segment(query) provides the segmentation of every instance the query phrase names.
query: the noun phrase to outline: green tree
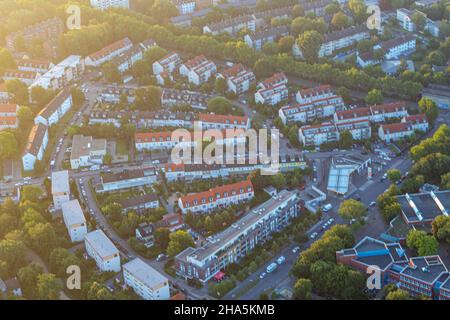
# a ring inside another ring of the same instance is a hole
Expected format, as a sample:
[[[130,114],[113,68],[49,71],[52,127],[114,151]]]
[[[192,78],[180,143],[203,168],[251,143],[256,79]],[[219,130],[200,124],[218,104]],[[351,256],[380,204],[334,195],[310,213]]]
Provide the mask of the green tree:
[[[309,62],[313,62],[317,59],[320,48],[323,42],[323,37],[319,32],[312,30],[314,31],[307,31],[300,35],[297,40],[297,43],[301,51],[304,58]]]
[[[255,63],[253,70],[257,78],[264,78],[269,76],[274,73],[274,69],[272,63],[267,59],[261,58],[263,59],[258,59]]]
[[[0,160],[2,160],[14,157],[19,151],[18,150],[18,143],[15,137],[12,132],[6,131],[0,131]]]
[[[229,114],[232,112],[233,106],[231,102],[227,99],[223,97],[219,96],[216,96],[208,101],[207,111],[212,112],[218,114]]]
[[[50,223],[37,223],[36,225],[32,226],[28,229],[28,234],[30,241],[32,247],[39,253],[46,257],[50,254],[50,250],[52,250],[57,245],[58,239],[54,229]]]
[[[23,267],[19,269],[17,275],[23,291],[25,297],[30,298],[35,298],[37,294],[37,284],[38,276],[42,274],[43,270],[42,266],[38,265],[39,264],[33,262],[27,266]]]
[[[37,282],[36,286],[39,299],[44,300],[55,300],[59,299],[59,294],[62,289],[62,285],[59,281],[54,274],[40,274],[37,278]]]
[[[34,118],[34,114],[29,106],[21,106],[17,112],[17,116],[19,120],[20,125],[29,125],[33,122]]]
[[[13,96],[13,102],[21,105],[28,104],[29,102],[29,93],[27,85],[23,82],[17,79],[12,79],[14,80],[8,80],[5,82],[6,90],[9,93]]]
[[[385,299],[388,300],[411,300],[411,296],[405,291],[401,289],[397,289],[388,293]]]
[[[122,83],[122,78],[120,73],[116,65],[111,62],[106,62],[101,66],[101,70],[104,77],[107,82],[118,83]]]
[[[433,124],[439,114],[439,110],[435,102],[432,100],[428,98],[423,97],[419,102],[418,104],[420,112],[425,114],[430,124]]]
[[[411,18],[411,19],[415,26],[416,30],[421,31],[423,31],[426,23],[426,15],[421,12],[417,11],[415,12],[414,12]]]
[[[372,90],[368,92],[368,94],[365,99],[366,103],[370,105],[382,104],[384,100],[381,90],[376,89],[372,89]]]
[[[54,91],[49,89],[49,90],[43,88],[39,86],[33,86],[31,90],[31,100],[40,106],[43,107],[48,104],[55,95]]]
[[[450,217],[448,216],[440,215],[435,218],[432,223],[432,232],[435,237],[440,241],[444,241],[448,243],[450,243]]]
[[[349,149],[352,147],[353,143],[353,137],[350,131],[346,130],[340,134],[339,141],[339,145],[341,149]]]
[[[426,256],[433,255],[437,254],[438,250],[439,244],[436,239],[432,236],[426,234],[426,232],[419,230],[409,230],[406,241],[408,247],[415,249],[420,256]]]
[[[331,23],[336,29],[342,29],[348,27],[350,23],[350,22],[349,18],[342,12],[340,11],[336,13],[335,13],[332,18]]]
[[[400,180],[401,178],[401,172],[397,169],[391,169],[386,172],[387,174],[388,179],[393,183]]]
[[[281,52],[284,53],[291,53],[292,51],[292,46],[293,46],[295,42],[295,38],[292,36],[284,36],[279,39],[278,44]]]
[[[87,294],[87,299],[90,300],[112,300],[113,296],[107,288],[106,286],[95,281],[88,285]]]
[[[367,210],[364,204],[356,200],[352,199],[348,199],[348,200],[343,201],[338,210],[338,214],[345,219],[349,220],[352,219],[359,219],[365,216]]]
[[[302,278],[301,278],[296,281],[296,282],[294,286],[294,298],[298,300],[310,300],[313,286],[311,280]]]
[[[178,231],[171,233],[169,237],[170,239],[167,249],[167,252],[170,257],[173,257],[185,249],[189,247],[194,247],[195,245],[191,235],[185,231],[181,230],[178,230]]]
[[[0,48],[0,72],[4,71],[6,69],[15,69],[16,67],[15,59],[14,58],[12,54],[5,48]]]
[[[443,189],[450,189],[450,171],[449,173],[443,174],[441,177],[441,184]]]
[[[220,94],[224,95],[227,91],[228,87],[227,83],[225,79],[221,77],[217,77],[215,81],[215,91],[216,91]]]
[[[0,240],[0,261],[4,261],[7,263],[8,271],[9,276],[12,276],[20,267],[24,265],[25,259],[26,249],[24,245],[21,241],[9,240]]]
[[[39,200],[43,195],[43,191],[40,187],[33,185],[27,185],[22,188],[21,195],[21,202],[30,201],[30,202],[37,203]]]

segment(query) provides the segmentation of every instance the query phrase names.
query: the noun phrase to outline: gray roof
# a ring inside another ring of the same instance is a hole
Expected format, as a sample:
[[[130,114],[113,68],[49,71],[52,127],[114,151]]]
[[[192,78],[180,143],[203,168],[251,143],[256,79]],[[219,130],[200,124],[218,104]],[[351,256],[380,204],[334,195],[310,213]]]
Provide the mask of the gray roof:
[[[427,257],[417,257],[409,259],[414,263],[415,267],[408,265],[399,273],[409,276],[427,283],[432,284],[444,273],[448,272],[446,267],[441,260],[439,256],[431,256]]]
[[[35,156],[37,156],[37,155],[42,144],[46,133],[48,129],[46,126],[41,123],[39,123],[33,127],[30,132],[27,143],[24,153],[25,154],[29,153]]]
[[[433,193],[422,193],[401,195],[396,197],[401,207],[403,213],[409,222],[420,222],[420,219],[416,213],[415,208],[417,209],[419,213],[423,218],[422,220],[430,222],[431,221],[438,216],[444,214],[440,207],[441,203],[447,214],[450,213],[450,190],[445,190],[443,191],[437,191]],[[433,197],[434,194],[436,198]],[[407,200],[410,199],[411,201]]]
[[[38,116],[42,116],[43,118],[47,119],[58,110],[58,109],[67,99],[71,98],[71,93],[70,88],[66,88],[62,91],[48,103],[46,107],[39,112]]]
[[[160,273],[139,258],[137,258],[127,263],[123,266],[124,272],[127,271],[131,274],[138,279],[148,287],[154,289],[156,289],[162,285],[168,284],[168,279]]]
[[[78,200],[70,200],[72,201],[64,202],[61,206],[65,222],[67,226],[69,226],[76,225],[86,223],[86,220]]]
[[[102,258],[111,256],[115,254],[119,254],[118,250],[115,246],[102,230],[96,230],[89,233],[85,236],[85,241],[89,243],[97,253]]]
[[[144,170],[142,169],[138,169],[136,170],[126,170],[119,173],[107,173],[102,176],[102,183],[112,183],[120,181],[135,179],[155,174],[155,170],[153,169],[148,169]]]
[[[146,194],[144,195],[138,196],[122,200],[120,203],[121,204],[123,209],[130,208],[134,207],[135,206],[152,202],[157,201],[158,201],[159,197],[155,194]]]
[[[52,193],[56,193],[63,192],[69,193],[70,192],[69,179],[69,174],[67,170],[63,171],[52,172],[52,180],[51,178],[52,186]]]

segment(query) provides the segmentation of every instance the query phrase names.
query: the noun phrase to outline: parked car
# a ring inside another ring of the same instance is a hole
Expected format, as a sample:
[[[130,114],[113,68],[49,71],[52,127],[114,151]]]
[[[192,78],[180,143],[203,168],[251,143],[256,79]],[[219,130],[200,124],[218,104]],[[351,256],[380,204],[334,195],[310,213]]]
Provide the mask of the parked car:
[[[323,211],[326,212],[330,211],[333,207],[332,204],[328,203],[329,204],[324,205],[322,208]]]
[[[278,265],[280,265],[287,259],[283,256],[280,256],[277,260]]]
[[[312,233],[310,237],[311,239],[315,239],[317,237],[318,233],[317,232],[313,232],[315,233]]]
[[[262,272],[259,276],[260,279],[266,278],[264,277],[267,275],[266,272]]]
[[[299,248],[301,247],[297,246],[292,249],[292,253],[296,253],[301,249]]]

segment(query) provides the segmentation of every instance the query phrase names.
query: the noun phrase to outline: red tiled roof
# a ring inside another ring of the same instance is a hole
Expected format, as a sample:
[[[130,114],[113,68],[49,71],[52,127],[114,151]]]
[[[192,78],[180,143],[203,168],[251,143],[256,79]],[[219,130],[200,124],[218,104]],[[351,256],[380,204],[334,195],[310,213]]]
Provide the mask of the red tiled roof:
[[[417,115],[406,116],[405,119],[406,122],[418,123],[422,123],[427,122],[427,119],[425,114],[415,114]]]
[[[218,198],[225,198],[233,196],[234,191],[236,195],[253,191],[253,186],[250,180],[246,180],[241,182],[221,186],[213,188],[207,191],[185,196],[180,198],[184,208],[188,206],[191,207],[201,205],[203,200],[207,203],[215,202]],[[193,203],[196,201],[196,204]]]
[[[227,78],[235,76],[240,72],[247,70],[243,65],[239,63],[240,64],[236,64],[229,68],[223,71],[222,74],[225,78]]]
[[[393,113],[402,110],[406,110],[406,106],[405,102],[392,102],[394,103],[390,103],[381,105],[374,105],[370,106],[370,109],[375,113]]]
[[[366,116],[370,116],[371,115],[370,108],[366,107],[364,108],[358,108],[347,110],[337,111],[336,114],[337,118],[341,120],[344,119],[349,119]]]
[[[385,124],[381,125],[381,127],[384,132],[389,131],[390,134],[395,133],[407,131],[412,130],[411,127],[412,126],[408,123],[394,123],[392,124]]]
[[[338,98],[342,98],[340,96],[336,95],[333,96],[319,99],[318,99],[313,102],[309,102],[301,104],[295,104],[291,106],[287,105],[289,106],[282,107],[283,110],[298,109],[298,108],[307,107],[316,107],[314,108],[326,107],[335,104],[330,103],[326,104],[318,104],[323,101],[327,101]]]
[[[226,115],[210,114],[200,113],[199,116],[199,121],[206,122],[214,123],[231,124],[246,124],[248,120],[248,116],[238,116]]]
[[[0,125],[10,125],[8,126],[16,125],[17,121],[17,117],[15,116],[0,116]]]
[[[170,300],[186,300],[186,297],[184,293],[180,292],[178,292],[178,293],[171,297],[170,296]]]
[[[0,92],[8,92],[6,90],[6,86],[4,82],[3,82],[1,83],[0,84]]]
[[[167,163],[169,164],[165,164],[164,168],[165,170],[165,172],[173,172],[184,171],[185,165],[183,163],[181,164]]]
[[[28,79],[35,79],[37,75],[37,73],[33,71],[24,71],[12,69],[6,69],[4,73],[4,77],[10,77]]]
[[[126,38],[120,40],[113,43],[90,55],[89,54],[89,58],[95,61],[100,59],[122,48],[132,44],[130,40],[129,40],[127,36]]]
[[[329,91],[331,90],[331,86],[329,85],[322,85],[317,87],[300,90],[299,92],[301,96],[306,96],[317,95],[325,91]]]
[[[166,141],[171,141],[172,132],[149,132],[145,133],[135,133],[135,139],[136,143],[151,142],[155,139],[154,141],[161,141],[159,140]]]
[[[278,73],[276,73],[270,77],[264,80],[262,83],[266,88],[269,87],[271,87],[286,79],[286,75],[282,72]]]
[[[198,56],[197,56],[192,59],[188,60],[185,64],[185,66],[189,69],[190,69],[198,65],[207,60],[207,58],[202,54]]]
[[[45,69],[46,67],[47,69],[49,68],[51,63],[49,60],[41,59],[21,59],[17,60],[17,65],[19,66],[39,68]]]
[[[10,103],[2,104],[0,102],[0,113],[16,113],[18,106],[17,104],[8,104]]]

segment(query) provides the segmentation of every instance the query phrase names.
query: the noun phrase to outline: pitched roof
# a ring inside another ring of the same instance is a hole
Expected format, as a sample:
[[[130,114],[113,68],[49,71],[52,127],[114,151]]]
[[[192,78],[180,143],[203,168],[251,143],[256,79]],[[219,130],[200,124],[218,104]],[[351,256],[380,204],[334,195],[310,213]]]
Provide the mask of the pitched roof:
[[[132,43],[128,37],[124,38],[111,44],[103,48],[96,52],[95,52],[87,57],[94,61],[104,58],[104,57],[109,55],[114,52],[119,50],[127,46],[132,45]]]
[[[391,124],[385,124],[381,125],[381,130],[382,128],[383,132],[391,134],[394,133],[404,132],[408,131],[412,131],[412,129],[411,124],[407,123],[395,123]]]
[[[33,80],[37,77],[37,73],[33,71],[24,71],[13,69],[6,69],[4,72],[3,76],[6,77],[10,78],[14,78],[29,79]]]
[[[18,120],[16,116],[0,116],[0,126],[2,125],[15,126],[17,124],[17,120]]]
[[[66,88],[62,91],[49,102],[46,107],[39,112],[37,116],[41,116],[46,119],[47,119],[57,111],[66,100],[70,97],[71,97],[71,92],[69,88]]]
[[[17,104],[5,103],[6,104],[0,103],[0,113],[16,113],[17,109],[18,109],[18,105]]]
[[[371,114],[370,108],[366,107],[362,107],[364,108],[358,108],[346,110],[336,111],[336,115],[339,120],[349,119],[363,117],[372,115]]]
[[[324,93],[327,93],[331,91],[331,86],[329,85],[321,85],[316,87],[305,89],[299,90],[299,94],[303,97],[307,97],[320,95]]]
[[[373,114],[384,113],[394,113],[400,111],[404,111],[406,110],[406,106],[405,102],[392,102],[394,103],[389,103],[381,105],[374,105],[370,106],[370,108]]]
[[[151,202],[158,201],[158,197],[156,194],[152,193],[153,194],[147,194],[130,198],[124,199],[119,203],[121,204],[123,209],[125,209],[133,207],[138,205],[145,204]]]
[[[415,123],[423,123],[427,122],[427,119],[425,114],[415,114],[417,115],[413,115],[407,116],[404,118],[406,122]]]
[[[199,121],[206,122],[214,123],[231,124],[239,124],[243,125],[247,124],[248,120],[248,116],[238,116],[226,115],[210,114],[200,113],[199,116]]]
[[[42,69],[49,69],[51,64],[51,61],[44,59],[20,59],[16,61],[17,66],[22,67],[28,67]]]
[[[39,123],[32,128],[28,137],[27,144],[24,153],[25,154],[29,153],[35,156],[37,156],[37,155],[42,144],[44,139],[44,137],[47,131],[47,127],[43,124]]]

